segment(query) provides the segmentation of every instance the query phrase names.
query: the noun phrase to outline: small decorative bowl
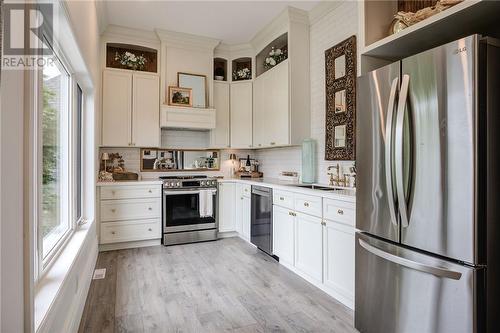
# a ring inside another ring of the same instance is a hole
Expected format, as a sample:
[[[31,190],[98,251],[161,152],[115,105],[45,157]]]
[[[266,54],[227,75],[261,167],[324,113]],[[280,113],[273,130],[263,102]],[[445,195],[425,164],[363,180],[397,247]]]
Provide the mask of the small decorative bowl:
[[[223,81],[224,79],[224,77],[222,76],[214,76],[214,79],[219,81]]]

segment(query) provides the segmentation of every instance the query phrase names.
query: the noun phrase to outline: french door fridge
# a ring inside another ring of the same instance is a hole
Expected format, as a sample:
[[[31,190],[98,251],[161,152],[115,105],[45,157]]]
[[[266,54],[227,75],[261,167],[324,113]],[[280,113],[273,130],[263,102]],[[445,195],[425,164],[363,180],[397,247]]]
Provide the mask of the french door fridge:
[[[468,332],[499,331],[498,321],[495,317],[499,300],[500,268],[500,227],[498,191],[499,182],[500,116],[500,45],[498,41],[473,35],[399,61],[358,78],[357,97],[357,178],[355,316],[355,327],[362,332]]]

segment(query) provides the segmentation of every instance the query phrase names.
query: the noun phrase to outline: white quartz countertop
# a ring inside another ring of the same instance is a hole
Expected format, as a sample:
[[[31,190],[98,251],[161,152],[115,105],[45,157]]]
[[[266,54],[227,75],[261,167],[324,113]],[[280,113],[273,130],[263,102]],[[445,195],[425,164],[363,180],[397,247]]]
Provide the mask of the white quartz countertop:
[[[142,180],[115,181],[111,182],[98,182],[97,181],[96,186],[124,186],[145,185],[161,185],[162,181],[158,179],[144,179]]]
[[[356,190],[352,188],[348,188],[332,187],[332,189],[338,189],[333,191],[328,191],[316,189],[303,188],[299,185],[311,185],[309,184],[293,183],[273,178],[250,178],[246,179],[232,178],[225,178],[223,179],[219,179],[219,182],[226,183],[239,183],[269,187],[276,189],[301,193],[305,194],[346,201],[355,202],[356,198]],[[313,184],[319,186],[330,187],[330,186],[322,184]]]

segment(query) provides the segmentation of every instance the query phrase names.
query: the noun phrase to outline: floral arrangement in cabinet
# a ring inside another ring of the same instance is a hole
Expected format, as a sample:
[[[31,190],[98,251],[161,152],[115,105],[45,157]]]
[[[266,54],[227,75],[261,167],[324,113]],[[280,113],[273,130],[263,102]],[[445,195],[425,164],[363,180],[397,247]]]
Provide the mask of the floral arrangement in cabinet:
[[[233,79],[234,81],[243,80],[248,80],[252,78],[251,70],[248,68],[246,67],[241,69],[235,70],[233,72]]]
[[[269,56],[265,58],[264,65],[264,69],[269,69],[275,66],[283,61],[287,59],[287,51],[284,47],[283,49],[279,48],[272,47],[269,53]]]
[[[115,55],[115,61],[119,61],[120,64],[134,70],[143,70],[145,67],[147,60],[144,56],[143,54],[139,55],[135,55],[134,53],[127,51],[126,51],[122,53],[116,52]]]

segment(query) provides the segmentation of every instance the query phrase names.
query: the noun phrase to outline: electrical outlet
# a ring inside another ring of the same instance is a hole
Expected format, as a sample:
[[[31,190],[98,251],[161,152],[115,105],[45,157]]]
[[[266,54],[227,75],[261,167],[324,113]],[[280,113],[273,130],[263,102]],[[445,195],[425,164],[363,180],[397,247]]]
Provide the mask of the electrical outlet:
[[[93,276],[93,280],[102,279],[104,279],[106,274],[106,269],[104,268],[100,269],[95,269]]]

